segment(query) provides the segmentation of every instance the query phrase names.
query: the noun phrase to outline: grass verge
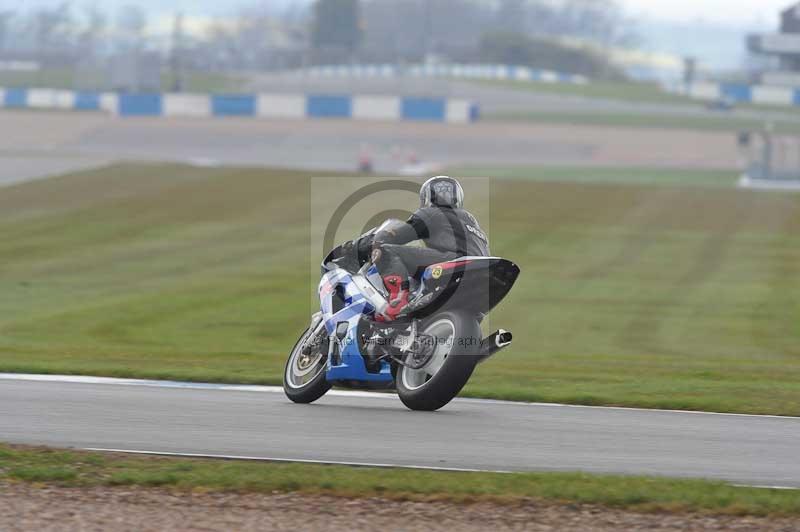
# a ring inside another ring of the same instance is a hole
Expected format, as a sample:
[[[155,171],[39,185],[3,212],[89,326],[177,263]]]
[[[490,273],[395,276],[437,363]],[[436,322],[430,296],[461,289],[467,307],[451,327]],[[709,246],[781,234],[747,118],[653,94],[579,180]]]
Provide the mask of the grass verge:
[[[800,491],[735,487],[721,482],[569,473],[471,473],[287,463],[252,462],[131,456],[4,445],[0,443],[0,480],[44,483],[70,487],[111,486],[171,487],[184,490],[196,489],[257,492],[298,492],[353,497],[379,497],[409,500],[447,500],[458,502],[485,500],[501,503],[512,503],[531,498],[568,502],[588,503],[644,511],[695,512],[741,515],[800,515]]]
[[[474,80],[475,83],[491,86],[504,87],[526,92],[546,93],[597,99],[638,103],[669,104],[686,104],[700,108],[705,108],[708,102],[704,100],[695,99],[685,95],[666,91],[658,83],[625,81],[605,81],[593,80],[585,84],[550,83],[508,80]],[[785,114],[800,115],[800,109],[794,106],[744,103],[737,103],[737,108],[772,112],[779,111]]]
[[[515,260],[523,271],[513,291],[483,324],[486,332],[502,327],[515,332],[515,344],[478,368],[463,393],[474,396],[522,400],[800,416],[800,195],[716,187],[652,184],[497,179],[488,188],[488,198],[466,181],[468,203],[490,235],[493,253]],[[323,230],[312,226],[311,173],[248,168],[198,168],[176,165],[120,165],[0,189],[0,371],[83,374],[204,381],[278,384],[288,351],[309,320],[322,249],[311,246],[311,235]],[[351,235],[362,229],[354,215]],[[328,189],[313,197],[327,201]]]
[[[475,82],[483,85],[515,89],[521,91],[538,92],[612,100],[647,103],[690,103],[701,105],[697,101],[685,96],[665,91],[656,83],[645,83],[618,81],[603,81],[593,80],[585,84],[550,83],[508,80],[476,80]]]
[[[72,68],[49,68],[31,72],[18,72],[10,71],[0,72],[0,87],[19,88],[34,88],[75,89],[94,85],[102,87],[107,83],[106,73],[101,71],[91,72],[79,72]],[[182,78],[182,90],[188,92],[224,92],[241,90],[243,80],[234,76],[223,74],[207,72],[185,72]],[[174,75],[170,72],[165,71],[161,77],[161,90],[170,91],[175,85]]]
[[[668,114],[659,114],[588,112],[543,112],[523,111],[521,112],[502,112],[487,114],[481,118],[485,120],[535,122],[547,124],[567,124],[665,129],[676,129],[710,131],[739,131],[746,130],[759,131],[764,129],[765,121],[726,115],[712,116],[699,116]],[[787,122],[773,122],[773,131],[779,134],[794,135],[800,134],[800,122]]]
[[[665,185],[669,186],[680,185],[711,187],[730,187],[736,185],[740,176],[735,172],[723,170],[687,170],[673,169],[614,167],[605,168],[558,166],[463,166],[446,169],[450,174],[467,177],[484,177],[549,182],[568,182],[593,184],[604,184]]]

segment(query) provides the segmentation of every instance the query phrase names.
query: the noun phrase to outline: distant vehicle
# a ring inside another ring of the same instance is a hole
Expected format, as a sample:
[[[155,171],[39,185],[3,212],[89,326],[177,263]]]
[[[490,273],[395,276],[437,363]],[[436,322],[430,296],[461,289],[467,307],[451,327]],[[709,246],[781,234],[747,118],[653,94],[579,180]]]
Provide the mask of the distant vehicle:
[[[384,224],[332,250],[323,261],[319,293],[321,311],[316,313],[291,352],[284,373],[284,390],[289,399],[297,403],[310,403],[320,398],[335,384],[356,388],[395,388],[402,402],[412,410],[437,410],[452,400],[468,381],[476,365],[510,344],[512,333],[500,329],[483,340],[479,322],[511,291],[520,270],[513,262],[497,257],[463,257],[428,266],[418,278],[410,279],[411,293],[408,305],[394,321],[387,322],[380,319],[388,304],[384,283],[370,257],[374,234],[392,224],[404,224],[398,220],[388,220]]]
[[[722,97],[711,101],[707,103],[706,107],[708,110],[725,112],[734,110],[736,106],[736,102],[734,99],[727,97]]]

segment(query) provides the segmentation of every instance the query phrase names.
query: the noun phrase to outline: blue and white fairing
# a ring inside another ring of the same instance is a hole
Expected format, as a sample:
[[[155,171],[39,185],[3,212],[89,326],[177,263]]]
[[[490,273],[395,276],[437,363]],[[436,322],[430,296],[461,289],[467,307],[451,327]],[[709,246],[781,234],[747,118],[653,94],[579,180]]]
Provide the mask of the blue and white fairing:
[[[342,268],[332,267],[323,275],[319,284],[319,295],[324,326],[331,341],[331,352],[336,341],[340,357],[329,356],[326,377],[328,381],[352,380],[361,381],[389,382],[393,380],[389,364],[382,360],[379,373],[371,373],[367,371],[361,351],[358,336],[358,326],[362,315],[369,315],[374,313],[377,305],[381,304],[381,297],[366,277],[359,274],[354,275]],[[334,313],[334,299],[338,286],[345,301],[343,307]],[[340,341],[335,334],[337,325],[343,322],[348,322],[346,337]]]

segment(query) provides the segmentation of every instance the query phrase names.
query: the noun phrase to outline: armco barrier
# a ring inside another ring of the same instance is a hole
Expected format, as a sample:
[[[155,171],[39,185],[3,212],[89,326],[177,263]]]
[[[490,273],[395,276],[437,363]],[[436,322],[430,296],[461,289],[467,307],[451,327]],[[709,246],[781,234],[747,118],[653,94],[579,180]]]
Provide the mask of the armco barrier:
[[[348,96],[330,95],[309,95],[306,100],[306,116],[314,118],[350,118],[352,115],[352,98]]]
[[[28,106],[27,90],[23,89],[11,88],[5,90],[4,95],[4,102],[3,100],[4,107],[13,108],[23,108]]]
[[[118,96],[118,109],[117,113],[121,116],[161,116],[163,113],[163,99],[161,94],[155,93],[123,93]]]
[[[101,98],[99,93],[89,92],[84,91],[74,93],[74,103],[73,105],[75,110],[93,111],[100,110],[100,104]]]
[[[256,99],[255,95],[212,95],[211,98],[212,111],[214,116],[256,116]]]
[[[418,64],[401,66],[390,64],[379,65],[328,65],[311,67],[290,72],[299,76],[353,78],[431,77],[449,77],[454,78],[512,80],[550,83],[583,84],[590,82],[585,76],[513,65],[490,64]]]
[[[409,120],[438,121],[444,121],[446,117],[446,108],[444,100],[437,100],[418,98],[404,98],[402,102],[402,119]]]
[[[711,101],[723,99],[735,103],[747,103],[769,105],[800,106],[800,88],[760,85],[755,85],[732,83],[719,83],[699,82],[686,87],[678,88],[676,92],[687,95],[694,99]]]
[[[13,108],[31,108],[94,111],[100,110],[124,117],[248,117],[286,119],[323,119],[327,118],[394,121],[425,121],[455,123],[465,123],[477,121],[479,114],[478,106],[466,99],[383,96],[374,95],[266,93],[262,94],[221,94],[217,95],[176,93],[104,93],[85,91],[78,92],[50,89],[0,89],[0,107]]]

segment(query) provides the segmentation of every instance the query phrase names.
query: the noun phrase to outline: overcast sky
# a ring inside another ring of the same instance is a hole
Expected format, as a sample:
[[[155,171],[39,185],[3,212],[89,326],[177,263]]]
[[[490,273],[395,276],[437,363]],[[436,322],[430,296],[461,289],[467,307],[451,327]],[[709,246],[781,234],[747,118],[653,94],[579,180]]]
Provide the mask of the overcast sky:
[[[699,19],[709,22],[719,22],[727,25],[746,26],[756,25],[760,26],[767,25],[772,26],[777,25],[777,19],[779,11],[792,4],[791,0],[619,0],[632,15],[646,16],[653,19],[666,19],[670,21],[687,22]]]
[[[791,4],[793,0],[617,0],[634,16],[645,16],[649,19],[673,22],[693,22],[699,20],[744,28],[758,26],[774,27],[777,23],[777,13],[783,8]],[[313,0],[229,0],[223,3],[216,0],[74,0],[70,2],[77,8],[92,4],[112,10],[126,4],[138,4],[151,11],[172,11],[179,9],[187,13],[223,15],[230,11],[230,6],[260,2],[268,2],[274,5],[286,6],[295,3],[306,4]],[[0,0],[0,7],[5,8],[52,6],[63,2],[63,0]]]

